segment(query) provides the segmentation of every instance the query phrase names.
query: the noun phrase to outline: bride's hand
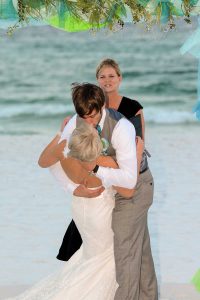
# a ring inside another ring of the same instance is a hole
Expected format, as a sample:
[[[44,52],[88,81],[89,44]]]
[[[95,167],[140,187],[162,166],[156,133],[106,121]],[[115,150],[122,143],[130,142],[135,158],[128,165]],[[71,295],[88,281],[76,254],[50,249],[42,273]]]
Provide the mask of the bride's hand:
[[[61,161],[65,158],[63,154],[64,149],[66,146],[67,141],[65,140],[64,140],[58,144],[52,149],[52,153],[57,159]]]
[[[67,116],[62,122],[60,130],[62,132],[66,125],[69,121],[71,118],[71,116]]]
[[[105,188],[102,185],[101,187],[94,190],[88,189],[84,184],[80,184],[74,191],[73,195],[80,197],[93,198],[98,196],[103,192]]]

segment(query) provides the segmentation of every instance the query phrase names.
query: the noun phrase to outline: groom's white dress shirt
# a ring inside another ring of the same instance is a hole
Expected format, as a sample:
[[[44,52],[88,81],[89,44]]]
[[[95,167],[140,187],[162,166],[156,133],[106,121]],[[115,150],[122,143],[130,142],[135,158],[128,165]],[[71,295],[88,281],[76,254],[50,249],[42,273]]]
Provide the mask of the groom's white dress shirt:
[[[98,171],[96,175],[98,177],[102,180],[102,183],[105,188],[112,186],[112,185],[131,189],[135,187],[137,179],[137,167],[136,146],[135,139],[136,135],[134,126],[125,118],[121,118],[117,123],[113,131],[111,142],[112,146],[116,152],[116,158],[119,168],[120,169],[115,169],[103,167],[99,167]],[[78,185],[73,183],[67,176],[63,170],[59,162],[54,165],[50,167],[50,170],[65,190],[73,194],[74,191]],[[76,127],[77,113],[70,120],[65,127],[62,133],[61,138],[59,142],[65,139],[69,140],[71,134]],[[103,109],[102,117],[99,123],[102,130],[105,119],[107,110]]]

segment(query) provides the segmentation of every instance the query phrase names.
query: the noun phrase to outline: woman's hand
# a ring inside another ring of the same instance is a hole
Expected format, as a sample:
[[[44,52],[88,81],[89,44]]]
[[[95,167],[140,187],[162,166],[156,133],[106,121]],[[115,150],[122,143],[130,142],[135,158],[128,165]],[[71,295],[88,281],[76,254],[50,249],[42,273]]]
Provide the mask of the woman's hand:
[[[44,149],[39,158],[38,163],[40,167],[45,168],[49,167],[53,165],[64,158],[63,151],[66,145],[66,140],[64,140],[60,143],[58,145],[58,140],[61,138],[58,136],[56,136],[45,149]]]
[[[66,125],[69,121],[71,118],[71,116],[67,116],[62,122],[60,130],[62,133]]]
[[[63,141],[56,145],[52,150],[52,156],[53,154],[55,158],[61,161],[62,159],[63,161],[64,157],[63,153],[64,149],[66,146],[67,141],[65,140],[63,140]]]
[[[137,155],[138,157],[141,153],[141,156],[144,150],[144,142],[141,138],[140,136],[136,136],[136,143]]]
[[[73,195],[80,197],[93,198],[94,198],[100,195],[100,194],[106,189],[102,186],[96,189],[92,190],[93,189],[88,189],[84,184],[80,184],[74,191]]]
[[[142,137],[137,136],[136,139],[136,146],[137,160],[137,164],[138,176],[139,178],[140,167],[142,159],[142,155],[144,151],[144,141],[140,138]]]

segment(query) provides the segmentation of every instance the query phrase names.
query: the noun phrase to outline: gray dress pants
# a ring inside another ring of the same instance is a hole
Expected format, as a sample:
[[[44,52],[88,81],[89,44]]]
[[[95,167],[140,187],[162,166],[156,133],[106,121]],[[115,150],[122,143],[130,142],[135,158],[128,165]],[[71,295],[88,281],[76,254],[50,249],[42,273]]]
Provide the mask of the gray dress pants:
[[[149,169],[141,174],[139,176],[134,195],[132,198],[124,198],[118,194],[116,196],[116,200],[115,207],[113,211],[112,226],[114,233],[114,250],[116,266],[116,279],[119,285],[119,286],[116,292],[114,300],[158,300],[157,282],[152,255],[151,251],[149,233],[147,223],[147,216],[148,210],[152,203],[153,199],[153,178]]]

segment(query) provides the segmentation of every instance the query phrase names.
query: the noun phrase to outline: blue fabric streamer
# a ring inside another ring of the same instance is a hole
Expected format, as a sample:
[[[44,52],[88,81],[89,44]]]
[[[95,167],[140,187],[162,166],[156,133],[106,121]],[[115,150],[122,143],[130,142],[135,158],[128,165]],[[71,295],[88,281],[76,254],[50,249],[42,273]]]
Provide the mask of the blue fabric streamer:
[[[193,108],[193,112],[196,113],[196,116],[199,121],[200,119],[200,58],[198,57],[199,58],[198,73],[198,86],[197,90],[198,94],[198,100],[196,104]],[[199,54],[200,52],[200,47],[199,49]]]
[[[162,8],[161,23],[162,23],[164,24],[168,22],[169,15],[170,11],[170,9],[169,5],[170,5],[169,1],[162,1],[161,6],[162,4]]]
[[[196,116],[199,121],[200,119],[200,16],[198,19],[198,29],[188,38],[180,49],[181,54],[183,55],[188,52],[199,60],[198,71],[198,84],[197,91],[198,93],[197,102],[193,109],[193,112],[196,113]]]
[[[18,15],[16,10],[13,4],[13,1],[11,0],[0,0],[0,28],[2,28],[6,29],[10,26],[15,24],[18,20]]]
[[[64,28],[65,26],[65,15],[67,7],[66,6],[65,2],[63,0],[60,2],[58,14],[59,18],[59,27]]]
[[[15,9],[13,5],[13,1],[11,0],[1,0],[0,3],[0,19],[7,20],[7,19],[12,20],[16,20],[18,17],[17,11]]]
[[[25,22],[19,23],[18,8],[17,4],[17,0],[0,0],[0,28],[7,29],[8,29],[9,26],[13,26],[17,23],[18,27],[31,26],[40,26],[47,25],[47,23],[43,20],[36,20],[30,17],[28,23]],[[37,5],[38,7],[42,7],[42,2],[40,1],[38,1]],[[36,6],[35,2],[34,5],[35,6]]]

